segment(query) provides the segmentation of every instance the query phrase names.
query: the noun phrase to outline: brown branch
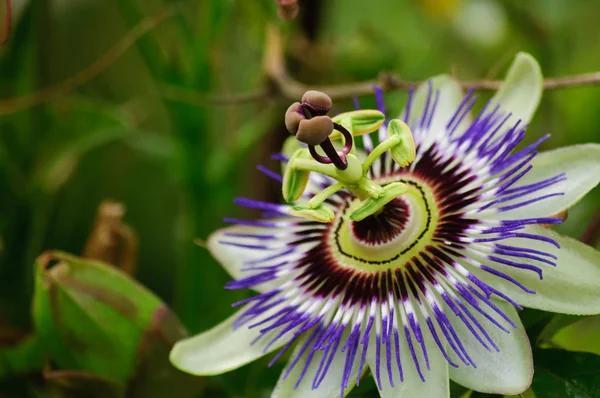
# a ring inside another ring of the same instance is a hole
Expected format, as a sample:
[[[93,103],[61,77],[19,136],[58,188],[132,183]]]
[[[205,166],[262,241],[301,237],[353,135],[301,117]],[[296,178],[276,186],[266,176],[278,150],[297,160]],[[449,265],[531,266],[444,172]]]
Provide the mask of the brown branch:
[[[406,90],[421,85],[424,81],[407,81],[391,73],[384,72],[380,73],[379,78],[362,82],[332,85],[316,86],[307,85],[297,81],[290,77],[285,70],[280,70],[279,66],[275,65],[268,69],[273,72],[269,75],[281,95],[289,99],[297,100],[306,90],[317,90],[327,93],[332,99],[347,98],[363,95],[372,94],[373,85],[377,85],[385,91]],[[600,71],[591,73],[544,79],[543,86],[544,90],[552,90],[577,87],[600,85]],[[457,81],[465,89],[473,89],[479,91],[491,91],[496,90],[503,84],[503,80],[479,80],[477,81]]]
[[[124,37],[92,64],[75,75],[53,85],[32,93],[16,97],[0,99],[0,115],[13,113],[26,108],[42,104],[50,101],[73,90],[89,81],[103,72],[122,56],[142,37],[166,19],[174,15],[178,12],[178,8],[174,7],[170,7],[164,9],[153,15],[141,21],[130,30]]]
[[[591,73],[580,74],[544,79],[543,86],[544,90],[553,90],[576,87],[587,86],[593,86],[600,85],[600,72],[593,72]],[[463,88],[471,88],[482,91],[489,90],[497,90],[503,82],[502,80],[483,80],[479,81],[465,81],[459,82]]]
[[[290,76],[286,70],[281,35],[275,26],[271,25],[267,28],[267,38],[263,66],[269,85],[267,89],[259,91],[227,95],[208,95],[163,83],[162,95],[166,98],[199,106],[218,105],[239,105],[277,97],[289,100],[297,100],[307,91],[312,89],[327,93],[331,98],[336,99],[372,94],[372,86],[377,85],[385,91],[403,90],[416,87],[424,82],[420,81],[407,81],[392,73],[382,72],[377,79],[360,82],[331,85],[321,85],[315,86],[302,83]],[[117,43],[87,68],[60,82],[35,92],[16,97],[0,99],[0,115],[8,114],[48,102],[75,89],[91,80],[103,72],[122,56],[142,37],[166,19],[176,14],[178,9],[171,6],[139,22]],[[544,86],[546,90],[600,85],[600,72],[544,79]],[[465,90],[471,88],[481,91],[497,90],[503,82],[499,80],[481,80],[477,81],[458,81]]]
[[[208,96],[183,90],[173,99],[192,102],[201,105],[239,105],[269,97],[280,97],[286,100],[298,100],[307,90],[316,90],[324,92],[333,99],[350,98],[355,96],[368,95],[372,94],[374,84],[380,87],[385,91],[406,90],[421,85],[424,81],[407,81],[392,73],[383,72],[375,79],[359,82],[330,85],[311,85],[300,82],[291,77],[286,71],[282,38],[277,27],[270,25],[267,29],[266,45],[263,63],[263,69],[270,83],[270,89],[249,93],[226,95],[212,95]],[[577,87],[600,85],[600,72],[589,73],[545,79],[543,84],[544,90],[552,90]],[[457,81],[465,89],[473,89],[479,91],[490,91],[497,90],[502,84],[503,80],[478,80],[476,81]]]
[[[372,93],[372,86],[376,85],[387,91],[407,89],[416,87],[424,82],[420,81],[406,81],[391,73],[382,72],[377,79],[362,82],[322,86],[312,86],[301,83],[289,76],[285,67],[284,54],[281,35],[278,29],[271,24],[267,30],[266,47],[264,63],[264,69],[266,74],[274,84],[280,94],[287,99],[297,100],[307,91],[311,89],[327,93],[332,99],[341,98],[348,98]],[[580,86],[600,85],[600,72],[544,79],[544,90],[550,90]],[[473,89],[481,91],[496,90],[502,85],[503,80],[480,80],[476,81],[458,81],[464,89]]]
[[[585,231],[580,240],[585,243],[591,246],[595,246],[600,239],[600,208],[596,211],[595,215],[588,225]]]

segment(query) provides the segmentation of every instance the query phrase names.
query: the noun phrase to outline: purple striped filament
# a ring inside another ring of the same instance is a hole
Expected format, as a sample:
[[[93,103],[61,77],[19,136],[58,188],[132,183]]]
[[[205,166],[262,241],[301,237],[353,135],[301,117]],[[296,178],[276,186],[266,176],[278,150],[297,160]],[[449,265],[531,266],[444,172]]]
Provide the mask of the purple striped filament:
[[[351,221],[348,216],[360,202],[347,191],[340,191],[325,202],[336,214],[335,221],[325,224],[288,216],[286,206],[238,198],[237,204],[266,211],[267,217],[257,221],[227,220],[246,227],[243,233],[228,233],[219,243],[253,250],[255,255],[243,265],[244,277],[227,284],[228,289],[257,288],[261,293],[236,304],[245,308],[234,326],[256,329],[261,333],[253,344],[260,344],[266,350],[274,344],[285,343],[271,363],[295,346],[295,350],[284,376],[296,369],[297,385],[307,378],[317,390],[333,365],[342,367],[341,397],[354,380],[358,383],[371,353],[375,356],[374,374],[379,388],[404,382],[409,366],[424,382],[432,369],[430,357],[433,350],[439,351],[450,367],[478,367],[469,353],[469,345],[479,344],[492,354],[501,349],[478,319],[484,318],[501,331],[508,333],[517,325],[493,302],[499,299],[519,308],[518,304],[494,287],[494,281],[504,280],[531,294],[536,293],[511,276],[507,270],[518,269],[536,273],[541,279],[546,268],[555,266],[556,257],[548,252],[527,248],[527,241],[542,241],[550,248],[558,245],[552,240],[520,231],[527,225],[559,223],[559,218],[502,219],[506,212],[551,198],[562,193],[536,194],[565,179],[563,175],[525,185],[517,185],[531,168],[530,163],[541,140],[518,151],[514,150],[525,135],[521,123],[507,124],[510,116],[498,106],[489,105],[465,128],[459,128],[475,101],[470,92],[444,127],[438,131],[431,129],[440,94],[430,89],[423,112],[410,120],[417,148],[416,160],[408,167],[402,169],[385,154],[372,165],[368,175],[382,185],[400,181],[410,186],[408,192],[385,206],[382,211],[359,222]],[[313,173],[303,201],[335,181]],[[460,321],[469,332],[468,339],[461,337],[453,325]],[[366,152],[371,151],[373,137],[365,134],[363,141]],[[278,175],[261,166],[261,170],[279,182]],[[411,110],[410,99],[403,119],[408,123]],[[379,142],[386,138],[385,124],[378,133]],[[377,91],[379,106],[383,112],[381,93]]]

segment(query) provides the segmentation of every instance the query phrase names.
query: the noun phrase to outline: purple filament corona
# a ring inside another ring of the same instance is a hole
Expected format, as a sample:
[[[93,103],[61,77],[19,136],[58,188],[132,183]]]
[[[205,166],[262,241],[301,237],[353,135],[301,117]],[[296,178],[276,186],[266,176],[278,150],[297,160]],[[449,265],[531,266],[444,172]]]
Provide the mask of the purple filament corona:
[[[522,123],[507,124],[510,114],[491,103],[467,126],[464,122],[476,99],[469,92],[439,132],[431,130],[440,98],[430,82],[423,112],[415,115],[411,93],[402,119],[410,123],[417,148],[417,157],[413,165],[402,169],[384,155],[373,164],[368,176],[377,180],[412,183],[416,192],[433,191],[439,219],[431,221],[424,192],[425,213],[422,223],[432,238],[419,246],[423,248],[399,265],[389,266],[403,254],[386,260],[378,260],[347,254],[340,248],[336,228],[349,227],[357,240],[367,245],[387,244],[402,233],[413,214],[401,197],[389,203],[381,213],[347,226],[348,220],[325,224],[286,215],[286,206],[241,198],[235,201],[239,205],[261,210],[275,217],[251,221],[228,219],[228,221],[260,232],[226,234],[220,243],[254,251],[256,255],[243,265],[244,277],[229,283],[227,289],[262,288],[264,292],[235,304],[245,308],[234,326],[258,330],[254,344],[260,344],[265,351],[275,344],[282,346],[271,363],[292,347],[296,347],[284,374],[286,378],[295,370],[297,387],[305,378],[312,388],[318,389],[334,366],[340,374],[340,396],[352,383],[358,383],[368,361],[375,364],[372,370],[379,387],[403,383],[411,366],[421,380],[426,381],[432,354],[436,349],[451,367],[477,367],[477,362],[470,356],[464,334],[492,353],[501,350],[489,333],[491,327],[508,334],[516,325],[494,301],[504,301],[520,309],[517,303],[494,287],[493,281],[512,284],[528,293],[536,293],[512,276],[511,270],[533,272],[542,278],[544,269],[555,266],[556,256],[527,244],[558,246],[552,239],[522,231],[527,225],[555,223],[560,219],[540,218],[498,220],[483,217],[488,213],[503,214],[562,194],[546,190],[566,178],[562,175],[524,185],[517,184],[528,172],[537,147],[546,137],[519,151],[514,150],[525,135]],[[341,219],[353,198],[348,191],[340,191],[326,202]],[[304,194],[308,198],[334,181],[312,173],[313,189]],[[346,260],[381,267],[381,271],[368,272],[343,265]],[[364,135],[363,146],[368,153],[374,148],[373,136]],[[281,183],[281,176],[260,165],[263,173]],[[384,111],[382,90],[375,90],[378,109]],[[272,158],[284,162],[288,159],[279,153]],[[377,139],[385,139],[385,123]],[[415,234],[415,242],[426,234]]]

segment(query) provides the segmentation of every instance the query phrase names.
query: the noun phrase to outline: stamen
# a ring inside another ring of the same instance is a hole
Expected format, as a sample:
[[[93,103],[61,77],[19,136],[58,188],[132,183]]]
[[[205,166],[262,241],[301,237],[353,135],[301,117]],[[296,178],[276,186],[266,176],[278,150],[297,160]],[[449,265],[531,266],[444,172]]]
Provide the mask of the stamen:
[[[466,103],[471,97],[474,90],[472,87],[464,96],[456,111],[455,112],[448,123],[447,124],[445,129],[450,130],[455,121],[459,114],[462,110]]]
[[[432,81],[428,79],[427,84],[427,91],[426,100],[422,116],[419,125],[422,128],[426,127],[426,121],[428,120],[429,116],[429,109],[432,96],[433,88]]]

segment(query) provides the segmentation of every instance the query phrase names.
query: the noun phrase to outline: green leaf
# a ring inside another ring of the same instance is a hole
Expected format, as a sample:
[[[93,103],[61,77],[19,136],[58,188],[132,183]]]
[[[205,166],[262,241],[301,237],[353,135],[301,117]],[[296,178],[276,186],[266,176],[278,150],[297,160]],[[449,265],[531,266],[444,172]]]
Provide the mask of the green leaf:
[[[34,184],[42,188],[45,193],[53,193],[67,181],[83,157],[90,152],[104,146],[134,136],[138,131],[125,115],[116,108],[84,98],[79,97],[73,100],[60,103],[54,108],[56,123],[50,130],[42,150],[37,157],[35,174],[33,178]]]
[[[453,398],[461,398],[465,396],[469,391],[469,389],[459,384],[452,381],[450,383],[450,397]]]
[[[0,379],[12,374],[27,373],[42,369],[45,358],[45,354],[42,342],[37,336],[33,335],[26,337],[14,347],[3,348],[0,352]]]
[[[582,319],[586,318],[581,316],[576,315],[562,314],[555,314],[550,320],[543,328],[540,332],[537,339],[539,343],[552,343],[553,337],[563,329],[573,324]]]
[[[208,182],[216,182],[220,181],[237,167],[242,159],[244,159],[250,150],[259,146],[262,140],[268,140],[266,135],[273,130],[273,121],[279,114],[279,109],[276,107],[272,107],[261,112],[254,117],[245,122],[230,138],[221,134],[219,138],[220,142],[210,151],[205,151],[203,155],[206,159],[206,164],[204,171],[206,178]]]
[[[595,398],[600,396],[600,356],[586,353],[577,353],[559,350],[547,350],[541,349],[534,352],[535,373],[532,385],[532,389],[537,397],[550,398]]]
[[[99,384],[108,391],[118,387],[119,394],[107,393],[101,397],[120,397],[125,391],[128,398],[146,398],[163,397],[171,394],[183,398],[195,396],[201,386],[198,379],[183,373],[172,367],[168,359],[170,350],[177,340],[187,337],[187,332],[175,315],[150,292],[116,268],[94,261],[83,260],[63,253],[53,252],[41,255],[37,262],[36,287],[34,309],[34,320],[44,348],[54,362],[64,371],[50,373],[60,386],[70,391],[90,391],[96,388],[89,385]]]
[[[154,313],[152,324],[144,332],[137,351],[137,362],[135,376],[127,385],[127,398],[163,398],[169,396],[180,398],[191,398],[196,396],[203,386],[203,379],[181,372],[169,363],[169,353],[174,344],[179,340],[188,337],[188,333],[179,320],[165,305],[160,305]]]
[[[137,152],[145,156],[151,160],[167,165],[169,165],[176,161],[176,144],[173,138],[170,136],[159,134],[137,134],[130,137],[125,140],[124,143]]]
[[[563,324],[561,328],[557,328],[550,338],[546,339],[552,346],[562,348],[566,350],[592,353],[600,355],[600,324],[600,316],[590,316],[586,317],[574,317],[568,318],[569,323]]]
[[[76,398],[85,396],[87,398],[125,398],[124,392],[119,385],[103,377],[87,372],[76,370],[62,370],[58,371],[45,371],[42,375],[45,383],[58,393],[60,397],[67,398]]]
[[[89,131],[81,136],[60,151],[56,153],[39,167],[37,177],[38,182],[45,192],[52,193],[58,190],[69,178],[77,166],[80,160],[87,152],[113,142],[121,140],[131,135],[131,130],[122,128],[109,128],[111,129]]]
[[[245,153],[259,145],[263,139],[268,140],[268,134],[274,130],[273,128],[274,120],[282,120],[282,114],[279,108],[273,106],[263,110],[254,117],[242,125],[233,135],[228,143],[228,148],[238,154]]]
[[[160,300],[150,292],[119,270],[100,262],[85,260],[59,252],[48,252],[39,257],[36,263],[36,278],[33,309],[33,316],[36,329],[43,342],[46,351],[57,365],[63,369],[75,369],[94,373],[116,383],[123,384],[134,375],[137,349],[143,333],[151,325],[154,312],[161,304]]]

